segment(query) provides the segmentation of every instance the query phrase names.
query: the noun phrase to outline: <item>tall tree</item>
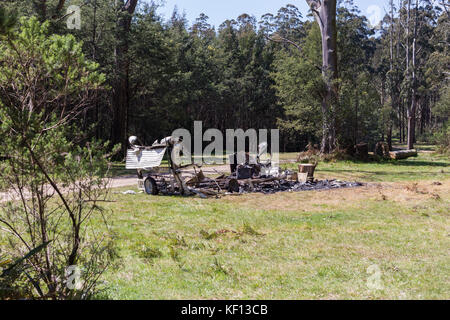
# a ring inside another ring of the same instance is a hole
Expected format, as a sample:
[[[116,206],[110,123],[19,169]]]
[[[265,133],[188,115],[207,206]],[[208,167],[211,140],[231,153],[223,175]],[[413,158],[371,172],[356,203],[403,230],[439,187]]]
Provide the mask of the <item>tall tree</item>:
[[[325,83],[326,91],[323,97],[322,103],[323,123],[323,133],[321,151],[324,153],[328,153],[334,150],[336,146],[335,109],[335,105],[337,101],[338,90],[336,81],[338,77],[337,41],[337,33],[336,14],[337,0],[306,0],[312,11],[316,21],[319,25],[322,38],[322,75]]]
[[[389,73],[390,91],[391,107],[390,118],[394,116],[395,105],[398,100],[398,96],[396,93],[395,84],[394,86],[395,81],[394,70],[394,34],[395,30],[394,29],[394,9],[395,11],[393,0],[390,0],[390,6],[389,29],[389,62],[390,60],[389,68],[390,66]],[[393,149],[392,144],[392,135],[393,119],[390,119],[389,123],[388,136],[387,142],[391,151]]]
[[[132,18],[135,12],[137,6],[138,0],[128,0],[125,2],[122,0],[122,4],[119,8],[119,14],[117,22],[118,43],[116,49],[116,76],[114,88],[113,115],[113,121],[111,138],[114,144],[118,143],[122,143],[122,150],[124,153],[127,145],[128,109],[129,111],[130,98],[129,75],[130,63],[128,54],[129,50],[129,40]]]

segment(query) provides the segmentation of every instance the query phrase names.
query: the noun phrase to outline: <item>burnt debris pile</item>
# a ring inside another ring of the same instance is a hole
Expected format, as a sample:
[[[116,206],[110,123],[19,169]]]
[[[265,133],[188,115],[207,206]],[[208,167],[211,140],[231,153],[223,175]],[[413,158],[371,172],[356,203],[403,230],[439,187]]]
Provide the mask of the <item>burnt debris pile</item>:
[[[275,180],[270,182],[262,183],[255,185],[247,183],[240,185],[239,190],[239,194],[254,193],[272,194],[280,192],[291,192],[312,191],[327,190],[343,188],[354,188],[363,186],[363,184],[358,182],[349,182],[337,180],[322,180],[308,181],[303,183],[295,181],[287,180]]]
[[[143,146],[135,145],[139,138],[132,136],[129,140],[131,147],[127,152],[126,168],[137,170],[139,188],[150,195],[156,195],[160,193],[167,195],[196,195],[203,198],[212,197],[219,197],[225,194],[235,194],[256,193],[271,194],[279,192],[293,192],[317,190],[326,190],[342,188],[352,188],[362,186],[362,184],[355,182],[345,182],[337,180],[317,180],[313,178],[317,163],[299,164],[298,171],[286,170],[282,171],[277,160],[273,160],[271,154],[264,160],[264,155],[268,147],[266,142],[260,144],[256,156],[247,152],[234,153],[229,156],[231,176],[224,174],[213,177],[205,175],[200,166],[193,164],[182,166],[173,155],[182,149],[182,139],[175,137],[168,137],[160,141],[156,141],[152,146]],[[169,166],[165,167],[161,166],[163,158],[167,154]],[[192,165],[193,170],[185,170]],[[221,174],[213,168],[216,174]]]

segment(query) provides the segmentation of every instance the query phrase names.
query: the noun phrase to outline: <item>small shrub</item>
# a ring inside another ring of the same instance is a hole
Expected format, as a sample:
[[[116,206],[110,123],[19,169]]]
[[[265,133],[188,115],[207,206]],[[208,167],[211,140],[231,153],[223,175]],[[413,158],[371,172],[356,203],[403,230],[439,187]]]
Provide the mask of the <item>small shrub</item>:
[[[2,292],[15,299],[18,295],[28,299],[89,299],[95,293],[100,278],[115,256],[107,226],[94,224],[94,220],[107,223],[107,212],[100,206],[108,197],[109,160],[105,155],[110,150],[107,144],[97,141],[86,141],[85,132],[80,132],[78,115],[87,111],[87,106],[91,105],[93,94],[104,82],[105,76],[97,72],[98,65],[86,59],[82,51],[82,45],[71,35],[48,35],[49,22],[41,23],[35,17],[28,19],[22,18],[20,31],[12,33],[9,41],[0,42],[0,155],[4,157],[0,164],[0,180],[8,186],[8,192],[14,201],[0,203],[0,240],[5,252],[12,260],[19,259],[18,263],[0,279],[6,287]],[[32,252],[23,259],[19,260],[24,252]]]
[[[448,127],[445,127],[439,132],[434,135],[434,141],[438,148],[437,147],[437,152],[443,154],[450,154],[450,126],[446,126]]]

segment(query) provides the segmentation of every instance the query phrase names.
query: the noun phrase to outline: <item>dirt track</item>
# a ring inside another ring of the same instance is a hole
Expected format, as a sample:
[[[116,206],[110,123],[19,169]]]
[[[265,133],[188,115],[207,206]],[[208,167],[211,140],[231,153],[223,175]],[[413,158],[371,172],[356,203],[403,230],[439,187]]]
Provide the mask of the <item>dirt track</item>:
[[[129,175],[119,176],[111,179],[110,188],[118,188],[132,186],[137,186],[137,178],[136,174],[131,174]],[[210,166],[202,168],[202,170],[205,174],[210,175],[226,173],[230,171],[228,165],[221,165],[219,166]],[[20,200],[19,196],[14,192],[0,192],[0,203],[9,201],[14,200]],[[194,174],[194,169],[188,169],[183,171],[190,174]]]
[[[137,178],[136,174],[133,174],[133,170],[130,170],[130,174],[126,175],[118,176],[111,179],[110,188],[119,188],[131,186],[137,186]],[[205,175],[210,175],[225,174],[230,173],[230,169],[229,165],[217,165],[215,166],[206,166],[201,169]],[[19,196],[13,192],[0,192],[0,203],[13,200],[20,200]],[[190,168],[182,171],[188,174],[194,174],[194,169]],[[283,160],[279,162],[281,163],[295,162],[295,160]],[[197,168],[197,173],[199,170]]]

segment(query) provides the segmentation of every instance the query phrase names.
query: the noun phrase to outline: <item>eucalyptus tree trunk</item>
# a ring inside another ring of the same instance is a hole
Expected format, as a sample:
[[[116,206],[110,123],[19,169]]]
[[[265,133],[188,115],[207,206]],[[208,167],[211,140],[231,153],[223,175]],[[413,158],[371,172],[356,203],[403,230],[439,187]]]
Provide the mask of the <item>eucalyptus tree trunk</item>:
[[[392,151],[392,137],[393,121],[394,121],[393,117],[393,113],[396,105],[396,101],[398,101],[398,97],[396,97],[396,93],[394,85],[394,31],[394,7],[393,0],[390,0],[390,25],[389,29],[390,45],[390,70],[389,75],[390,87],[391,109],[388,130],[387,138],[387,142],[389,146],[389,150]]]
[[[306,0],[312,11],[316,21],[319,25],[322,38],[322,75],[325,83],[326,89],[322,102],[323,126],[323,131],[321,152],[328,153],[334,150],[336,146],[336,125],[335,116],[338,93],[336,81],[338,77],[337,46],[337,35],[336,14],[337,0]]]
[[[407,0],[406,7],[406,22],[405,29],[406,27],[405,34],[406,32],[405,46],[406,80],[406,97],[407,129],[407,139],[408,149],[412,143],[412,136],[411,132],[412,124],[412,118],[410,105],[411,103],[411,72],[410,49],[410,31],[411,9],[411,0]]]
[[[400,27],[404,25],[401,14],[402,8],[402,0],[398,0],[398,8],[399,12],[398,19],[398,26],[396,32],[396,37],[397,39],[395,49],[396,64],[395,62],[396,77],[400,77],[399,76],[400,71],[401,49],[402,41],[401,37],[403,33],[401,32],[404,30]],[[398,114],[398,118],[399,138],[400,143],[404,142],[404,127],[403,110],[404,98],[400,96],[401,89],[400,82],[400,78],[395,78],[398,82],[396,83],[397,89],[396,93],[397,101],[396,100]],[[403,75],[403,70],[401,72]]]
[[[409,106],[408,117],[408,149],[414,149],[415,137],[416,117],[417,101],[417,87],[416,64],[416,59],[417,49],[416,45],[417,39],[418,15],[418,0],[416,0],[415,9],[415,16],[413,36],[412,45],[412,62],[411,71],[412,75],[411,80],[411,88],[412,86],[411,95],[411,105]]]

